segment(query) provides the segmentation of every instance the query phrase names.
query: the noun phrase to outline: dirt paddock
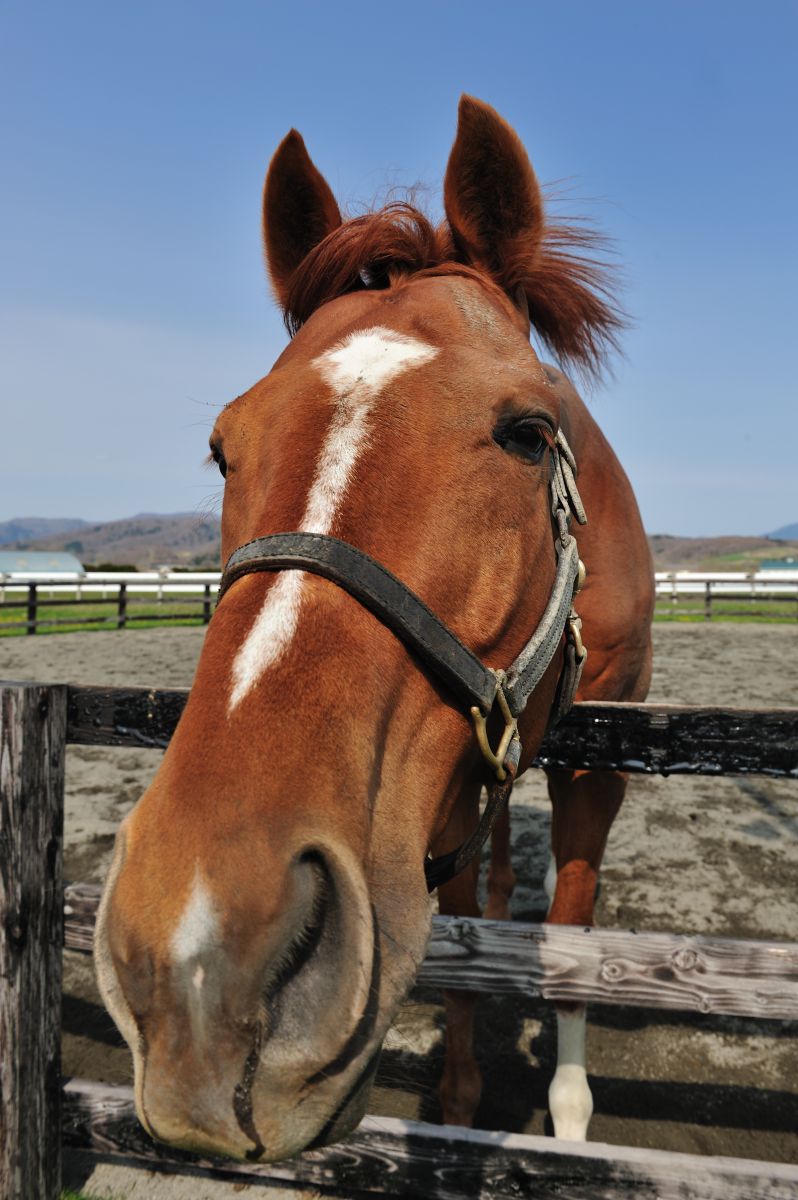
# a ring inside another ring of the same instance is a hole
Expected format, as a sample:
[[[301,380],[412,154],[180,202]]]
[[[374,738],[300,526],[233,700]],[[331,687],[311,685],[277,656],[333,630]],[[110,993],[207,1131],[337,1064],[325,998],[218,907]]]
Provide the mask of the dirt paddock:
[[[795,940],[798,927],[798,783],[757,778],[637,778],[633,780],[607,849],[598,915],[600,925]],[[588,1060],[595,1105],[590,1138],[620,1144],[798,1162],[798,1031],[793,1024],[594,1006],[589,1011]],[[787,706],[795,704],[798,675],[798,628],[770,625],[659,625],[655,628],[655,675],[650,699],[678,703]],[[0,678],[163,686],[189,686],[204,634],[203,629],[160,629],[1,640]],[[479,1000],[477,1054],[485,1074],[478,1124],[489,1129],[543,1133],[554,1047],[552,1015],[546,1003],[485,996]],[[108,863],[114,831],[157,767],[159,751],[72,747],[67,760],[66,878],[100,881]],[[405,1003],[387,1041],[371,1111],[434,1120],[437,1115],[436,1086],[442,1059],[442,1013],[439,993],[418,991]],[[130,1080],[130,1058],[98,1000],[90,959],[67,952],[65,966],[63,1072],[115,1083]],[[542,919],[545,904],[542,884],[547,854],[548,803],[542,774],[531,771],[516,789],[513,806],[514,860],[520,883],[512,906],[517,919]]]

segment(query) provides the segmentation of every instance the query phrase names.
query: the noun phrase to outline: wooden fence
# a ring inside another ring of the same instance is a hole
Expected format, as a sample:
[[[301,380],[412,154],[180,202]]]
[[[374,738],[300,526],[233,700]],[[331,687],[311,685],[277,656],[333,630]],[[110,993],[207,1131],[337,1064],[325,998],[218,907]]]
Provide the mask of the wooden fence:
[[[89,571],[85,576],[0,574],[0,633],[24,629],[29,635],[46,628],[103,626],[122,629],[153,618],[153,613],[140,610],[157,605],[157,621],[196,619],[208,624],[214,608],[220,572],[176,572],[164,569],[156,571],[102,573]],[[757,616],[776,621],[798,620],[798,571],[775,571],[756,573],[729,573],[657,572],[656,577],[657,616],[700,616],[708,620],[714,617]],[[113,611],[80,616],[80,612],[102,603],[107,607],[110,601]],[[20,612],[20,620],[9,621],[2,618],[6,612]],[[63,615],[55,615],[51,609],[63,610]]]
[[[20,598],[0,599],[0,618],[7,612],[17,610],[24,613],[24,618],[16,621],[1,620],[0,633],[24,629],[28,635],[34,635],[40,629],[101,626],[123,629],[137,622],[158,620],[157,622],[193,619],[208,625],[216,600],[217,584],[214,580],[198,584],[191,588],[184,583],[179,594],[167,594],[168,588],[164,584],[150,585],[138,581],[134,578],[109,578],[86,584],[49,579],[26,582],[23,587],[4,588]],[[107,606],[107,595],[110,591],[114,611],[81,616],[79,612]],[[67,615],[57,616],[50,614],[50,609],[64,610]],[[64,591],[77,594],[65,598],[57,594]],[[163,611],[169,606],[179,606],[179,611]],[[48,610],[47,615],[39,615],[42,608]],[[136,604],[147,611],[135,611]],[[157,609],[157,616],[152,613],[153,603]]]
[[[657,579],[655,616],[701,617],[710,621],[714,616],[735,617],[760,617],[772,621],[798,621],[798,583],[781,584],[761,581],[748,583],[741,582],[734,584],[709,578],[696,577],[695,583],[676,578],[667,584]]]
[[[152,1143],[135,1120],[131,1090],[71,1079],[60,1086],[61,947],[90,952],[99,889],[79,884],[61,888],[64,745],[71,743],[140,746],[165,746],[185,703],[187,692],[0,683],[0,1089],[0,1200],[54,1200],[59,1195],[61,1143],[108,1156],[133,1157],[150,1167],[208,1165],[231,1176],[310,1184],[349,1197],[355,1194],[452,1200],[465,1196],[499,1200],[528,1196],[581,1198],[657,1196],[665,1200],[793,1200],[798,1192],[798,1167],[447,1128],[385,1118],[367,1119],[345,1143],[306,1153],[286,1163],[256,1165],[204,1160]],[[424,983],[470,990],[782,1019],[798,1019],[798,944],[437,918],[420,978]],[[798,780],[798,710],[749,710],[595,704],[578,706],[542,746],[537,763],[677,774],[761,773]]]

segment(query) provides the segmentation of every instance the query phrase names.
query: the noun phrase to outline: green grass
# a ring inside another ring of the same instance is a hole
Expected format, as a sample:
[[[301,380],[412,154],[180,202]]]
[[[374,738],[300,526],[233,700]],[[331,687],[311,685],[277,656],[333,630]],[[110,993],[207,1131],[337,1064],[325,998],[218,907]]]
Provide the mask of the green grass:
[[[38,626],[36,636],[65,632],[117,630],[117,605],[115,601],[89,601],[73,607],[40,603],[36,615],[40,621],[61,620],[64,624]],[[146,629],[171,626],[189,627],[202,625],[201,602],[189,600],[159,604],[146,595],[137,599],[134,593],[128,597],[128,629]],[[721,622],[798,623],[798,601],[791,599],[764,602],[756,598],[739,597],[727,599],[713,598],[711,620]],[[674,604],[668,596],[658,596],[655,612],[656,622],[705,622],[702,593],[687,596],[681,595]],[[26,609],[22,607],[5,608],[0,602],[0,637],[28,636],[25,628],[5,628],[26,619]],[[82,618],[97,618],[92,623],[84,624],[69,619],[73,614]]]
[[[713,597],[710,623],[719,622],[786,624],[790,622],[798,623],[798,601],[792,599],[764,601],[760,598],[735,597],[727,599]],[[703,594],[697,593],[692,595],[680,595],[674,603],[668,596],[658,596],[654,615],[657,622],[706,622]]]
[[[61,1200],[108,1200],[108,1197],[100,1197],[94,1194],[80,1192],[76,1192],[70,1189],[63,1189],[61,1193]]]
[[[118,616],[116,599],[110,601],[92,600],[73,606],[49,604],[43,599],[37,607],[37,621],[63,621],[63,624],[38,626],[36,636],[50,633],[116,629]],[[127,605],[128,628],[143,629],[164,626],[190,626],[203,624],[201,599],[187,598],[160,604],[145,594],[141,599],[129,593]],[[27,619],[26,606],[7,607],[0,602],[0,637],[28,636],[25,628],[5,628]],[[59,599],[74,599],[74,594],[59,593]],[[81,624],[80,619],[95,618],[90,624]],[[164,614],[169,614],[169,619],[164,619]]]

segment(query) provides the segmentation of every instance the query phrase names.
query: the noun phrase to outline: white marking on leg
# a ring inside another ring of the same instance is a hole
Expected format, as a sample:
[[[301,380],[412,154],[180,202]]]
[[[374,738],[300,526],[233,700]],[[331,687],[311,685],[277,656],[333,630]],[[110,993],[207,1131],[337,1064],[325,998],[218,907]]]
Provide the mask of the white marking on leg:
[[[544,880],[544,889],[549,901],[549,911],[553,900],[556,888],[557,876],[557,871],[556,860],[552,852],[549,858],[548,866]]]
[[[212,896],[197,872],[189,899],[171,938],[171,949],[173,958],[176,963],[184,963],[219,945],[220,925],[217,909]]]
[[[332,390],[333,417],[323,446],[300,525],[300,531],[324,534],[329,533],[368,433],[367,419],[374,401],[387,384],[403,371],[431,360],[439,352],[433,347],[385,328],[378,327],[351,334],[339,344],[315,359],[313,363]],[[278,660],[294,636],[300,612],[304,572],[285,571],[271,586],[263,606],[236,656],[232,669],[233,683],[228,709],[231,713],[268,668]]]
[[[557,1012],[557,1067],[549,1089],[549,1107],[556,1137],[569,1140],[584,1141],[593,1108],[592,1096],[587,1081],[585,1066],[585,1048],[586,1014],[584,1006],[575,1012]]]

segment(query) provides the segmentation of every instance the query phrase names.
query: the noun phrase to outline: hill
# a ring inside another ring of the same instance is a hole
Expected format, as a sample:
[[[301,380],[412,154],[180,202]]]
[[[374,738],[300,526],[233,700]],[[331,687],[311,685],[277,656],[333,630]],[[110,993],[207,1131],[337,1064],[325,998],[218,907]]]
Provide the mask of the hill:
[[[88,522],[78,518],[58,518],[16,517],[4,522],[0,522],[0,545],[7,545],[21,541],[55,536],[84,527]]]
[[[97,523],[39,518],[17,518],[0,524],[0,543],[11,549],[69,551],[88,564],[103,562],[135,565],[142,569],[165,565],[218,570],[220,563],[220,523],[216,516],[193,513],[161,514],[141,513],[128,519]],[[717,537],[685,537],[658,534],[648,536],[656,571],[680,570],[747,571],[756,569],[763,559],[785,557],[798,554],[798,539],[735,536]],[[2,530],[22,528],[43,529],[43,533],[2,542]]]
[[[63,550],[73,553],[84,563],[91,564],[100,562],[134,564],[142,570],[162,565],[200,569],[218,569],[220,562],[220,522],[215,516],[182,513],[174,515],[148,514],[110,522],[85,523],[64,533],[17,541],[9,548],[31,550]]]
[[[781,539],[798,540],[798,522],[794,522],[778,529],[766,535],[769,539]]]
[[[649,535],[655,570],[661,571],[685,570],[700,571],[755,571],[763,559],[783,558],[798,553],[798,540],[780,539],[765,537],[726,536],[722,537],[682,537],[660,534]]]

